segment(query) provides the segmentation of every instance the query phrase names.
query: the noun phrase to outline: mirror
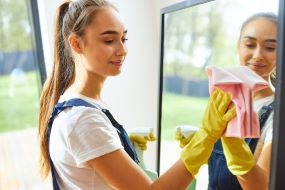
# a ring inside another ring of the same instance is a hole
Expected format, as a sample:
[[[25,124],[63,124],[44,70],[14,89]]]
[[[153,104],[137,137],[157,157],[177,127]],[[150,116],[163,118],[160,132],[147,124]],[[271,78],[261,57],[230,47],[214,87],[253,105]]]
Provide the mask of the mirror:
[[[161,62],[160,85],[159,138],[159,160],[158,167],[159,173],[163,173],[179,158],[180,152],[179,142],[175,139],[175,135],[177,128],[185,128],[185,126],[193,126],[200,127],[201,120],[208,100],[208,79],[205,70],[206,66],[210,65],[214,65],[222,67],[239,65],[239,59],[237,49],[237,42],[242,23],[250,16],[258,12],[272,12],[278,15],[278,0],[252,0],[248,1],[240,0],[198,0],[194,1],[185,1],[165,8],[161,10]],[[207,188],[208,175],[207,164],[200,169],[197,179],[196,189],[202,190]],[[198,182],[203,180],[203,184]]]

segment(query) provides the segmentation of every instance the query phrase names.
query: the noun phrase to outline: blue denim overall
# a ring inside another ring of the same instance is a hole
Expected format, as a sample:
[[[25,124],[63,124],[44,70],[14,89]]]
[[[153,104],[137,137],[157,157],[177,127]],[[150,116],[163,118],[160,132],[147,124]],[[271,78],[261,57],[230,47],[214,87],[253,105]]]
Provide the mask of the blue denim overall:
[[[210,158],[208,162],[209,172],[209,179],[208,190],[242,190],[242,189],[238,181],[237,177],[230,172],[227,166],[226,159],[223,150],[221,141],[220,139],[215,143],[213,151]],[[260,130],[262,129],[266,121],[273,109],[274,103],[273,101],[272,103],[267,106],[263,106],[261,110],[260,110],[258,114],[259,116]],[[258,140],[258,138],[246,138],[245,141],[249,146],[252,152],[253,153],[254,153]]]
[[[137,155],[133,146],[132,145],[127,133],[124,129],[122,125],[121,125],[114,119],[112,115],[108,110],[104,109],[100,110],[108,117],[112,124],[117,130],[117,132],[119,136],[124,149],[133,160],[137,163],[139,163],[139,161]],[[81,99],[75,98],[77,99],[71,99],[67,101],[61,102],[63,103],[58,103],[54,106],[53,111],[50,118],[49,117],[48,125],[48,129],[47,133],[48,137],[48,146],[49,144],[50,135],[51,131],[53,122],[56,116],[62,111],[67,108],[75,106],[81,106],[90,107],[96,109],[100,109],[95,106]],[[56,177],[57,176],[55,168],[49,154],[49,158],[51,170],[53,185],[53,189],[56,190],[60,190],[59,186],[57,182]]]

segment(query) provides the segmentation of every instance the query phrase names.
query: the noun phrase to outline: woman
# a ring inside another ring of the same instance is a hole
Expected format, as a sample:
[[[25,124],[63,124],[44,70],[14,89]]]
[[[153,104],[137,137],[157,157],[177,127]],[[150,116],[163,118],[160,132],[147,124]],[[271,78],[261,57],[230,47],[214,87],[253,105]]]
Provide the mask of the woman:
[[[217,89],[211,96],[206,110],[201,128],[195,135],[196,140],[187,144],[181,153],[181,157],[168,171],[153,182],[137,164],[137,158],[124,129],[112,116],[100,95],[104,82],[108,76],[114,76],[119,74],[127,53],[127,48],[125,43],[127,39],[127,31],[116,8],[108,2],[103,0],[78,0],[64,2],[58,9],[55,26],[54,61],[53,69],[44,86],[40,101],[39,130],[41,149],[41,166],[42,172],[46,177],[52,171],[54,189],[134,189],[138,190],[143,189],[177,189],[185,189],[202,164],[206,163],[211,153],[213,145],[224,130],[229,120],[235,116],[235,108],[228,109],[231,99],[229,94]]]
[[[216,143],[212,154],[209,160],[209,190],[216,189],[222,190],[225,189],[238,190],[242,189],[247,190],[252,190],[256,189],[260,190],[264,189],[268,189],[270,166],[270,160],[272,141],[273,109],[274,93],[270,87],[254,93],[254,110],[259,114],[259,118],[261,130],[261,137],[258,139],[247,139],[243,140],[238,138],[230,138],[222,137],[222,139]],[[242,25],[238,42],[238,53],[239,51],[240,64],[248,67],[254,71],[267,81],[269,81],[270,75],[276,67],[276,50],[277,44],[276,40],[277,30],[277,16],[270,13],[258,13],[247,19]]]

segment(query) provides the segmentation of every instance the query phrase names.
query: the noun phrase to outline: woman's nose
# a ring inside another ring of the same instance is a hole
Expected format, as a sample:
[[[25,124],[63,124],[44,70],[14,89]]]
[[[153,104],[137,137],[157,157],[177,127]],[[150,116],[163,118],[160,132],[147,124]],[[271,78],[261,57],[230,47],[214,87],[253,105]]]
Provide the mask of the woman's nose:
[[[121,56],[125,56],[126,55],[128,51],[127,47],[125,43],[121,42],[122,43],[119,43],[117,50],[116,55]]]
[[[255,49],[253,53],[253,58],[256,60],[262,60],[263,58],[263,53],[261,48],[259,47]]]

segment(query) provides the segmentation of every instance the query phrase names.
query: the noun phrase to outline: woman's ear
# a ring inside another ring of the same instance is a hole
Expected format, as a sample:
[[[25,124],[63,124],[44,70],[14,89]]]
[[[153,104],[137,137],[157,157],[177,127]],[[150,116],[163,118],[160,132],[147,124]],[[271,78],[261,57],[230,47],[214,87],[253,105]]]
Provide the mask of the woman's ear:
[[[70,46],[73,51],[79,54],[80,54],[83,52],[82,49],[83,51],[82,46],[83,46],[82,43],[81,39],[77,36],[73,34],[72,34],[68,37],[68,41]]]

